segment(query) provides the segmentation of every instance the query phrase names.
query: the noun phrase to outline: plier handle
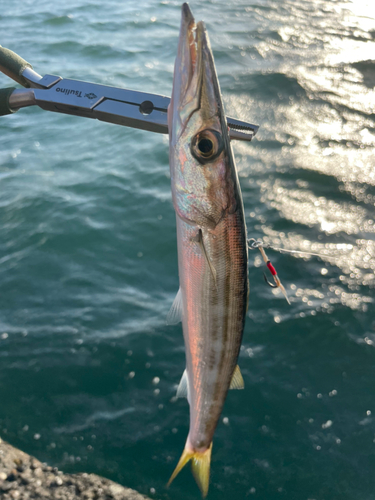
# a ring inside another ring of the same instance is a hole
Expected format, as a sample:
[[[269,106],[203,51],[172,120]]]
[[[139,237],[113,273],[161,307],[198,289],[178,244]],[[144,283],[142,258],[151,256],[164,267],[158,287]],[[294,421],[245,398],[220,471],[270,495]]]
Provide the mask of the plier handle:
[[[34,71],[31,65],[15,53],[10,50],[0,46],[0,70],[8,76],[26,88],[22,89],[9,88],[0,90],[0,116],[12,113],[24,107],[36,105],[45,110],[96,119],[107,122],[159,133],[168,134],[167,110],[171,98],[164,96],[69,79],[47,74],[43,77]],[[231,139],[250,141],[258,131],[259,126],[227,117],[227,121]]]

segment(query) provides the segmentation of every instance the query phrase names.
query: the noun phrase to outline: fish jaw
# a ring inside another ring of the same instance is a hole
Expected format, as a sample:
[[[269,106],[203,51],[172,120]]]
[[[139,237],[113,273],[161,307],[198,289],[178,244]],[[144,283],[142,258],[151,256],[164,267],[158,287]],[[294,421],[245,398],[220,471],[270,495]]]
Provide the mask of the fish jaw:
[[[168,111],[168,120],[170,140],[176,142],[175,135],[185,126],[181,120],[179,111],[184,100],[186,101],[190,85],[196,65],[196,57],[197,53],[195,41],[195,32],[196,26],[194,18],[187,3],[183,3],[182,11],[180,31],[177,55],[175,62],[173,86],[171,100]]]
[[[169,123],[174,125],[169,129],[172,142],[177,142],[179,137],[183,133],[194,113],[201,117],[193,125],[199,128],[199,121],[206,125],[209,120],[221,115],[225,122],[225,117],[222,112],[221,95],[209,40],[203,21],[196,24],[188,4],[184,3],[182,7],[182,14],[178,50],[175,63],[173,89],[169,111]]]

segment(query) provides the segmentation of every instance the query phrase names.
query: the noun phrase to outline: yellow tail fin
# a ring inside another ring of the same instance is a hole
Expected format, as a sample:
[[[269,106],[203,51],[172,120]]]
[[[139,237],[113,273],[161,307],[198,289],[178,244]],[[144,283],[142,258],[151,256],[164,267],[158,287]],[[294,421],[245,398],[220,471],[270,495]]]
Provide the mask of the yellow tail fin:
[[[188,450],[185,448],[181,457],[167,485],[168,487],[178,474],[187,463],[192,459],[192,469],[194,477],[200,489],[203,499],[207,495],[209,486],[210,464],[211,459],[212,443],[211,443],[209,448],[203,452],[199,452]]]

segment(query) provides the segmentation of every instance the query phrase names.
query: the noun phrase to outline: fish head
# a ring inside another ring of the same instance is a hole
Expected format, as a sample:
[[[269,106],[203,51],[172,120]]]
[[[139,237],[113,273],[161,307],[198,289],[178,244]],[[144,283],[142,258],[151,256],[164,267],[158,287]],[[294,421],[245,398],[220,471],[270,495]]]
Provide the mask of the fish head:
[[[229,210],[233,212],[237,204],[234,186],[236,179],[236,174],[223,105],[212,52],[204,22],[196,23],[187,3],[182,5],[182,15],[178,50],[175,66],[172,96],[168,111],[168,118],[170,141],[170,162],[173,200],[176,212],[186,222],[203,227],[214,228],[222,218],[225,211]]]

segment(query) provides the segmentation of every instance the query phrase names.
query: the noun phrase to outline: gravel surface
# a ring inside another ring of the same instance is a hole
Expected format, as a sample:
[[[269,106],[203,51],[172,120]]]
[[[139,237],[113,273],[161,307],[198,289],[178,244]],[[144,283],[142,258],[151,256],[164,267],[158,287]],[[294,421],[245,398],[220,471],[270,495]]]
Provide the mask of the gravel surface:
[[[137,492],[94,474],[65,474],[57,469],[39,461],[35,458],[15,448],[0,439],[0,500],[37,500],[41,499],[49,500],[151,500]]]

